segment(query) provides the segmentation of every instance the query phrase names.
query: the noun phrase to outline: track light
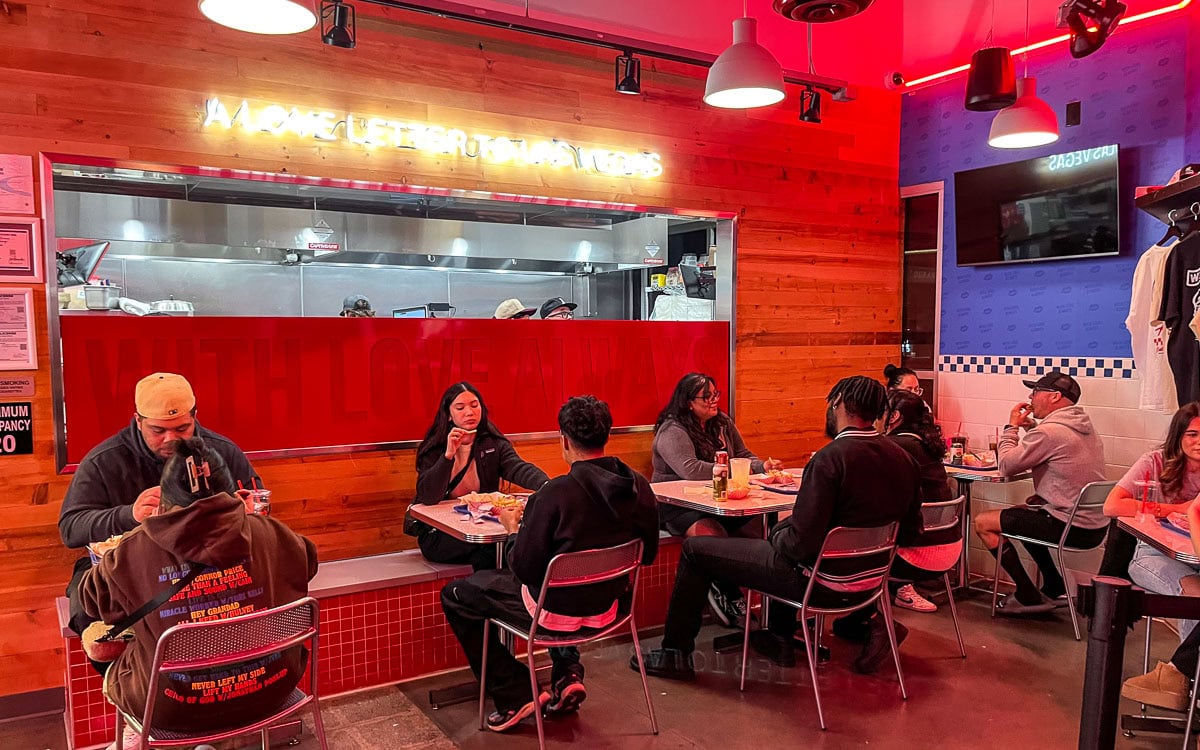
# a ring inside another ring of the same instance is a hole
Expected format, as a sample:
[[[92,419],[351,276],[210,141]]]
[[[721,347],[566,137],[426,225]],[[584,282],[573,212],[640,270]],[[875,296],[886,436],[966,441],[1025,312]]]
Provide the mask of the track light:
[[[801,90],[800,101],[800,121],[810,123],[817,124],[821,124],[821,95],[820,91],[815,89],[811,86],[807,86]]]
[[[277,35],[302,33],[316,26],[317,17],[312,8],[311,0],[200,0],[198,4],[201,13],[218,24],[237,30],[253,33]]]
[[[353,49],[356,45],[356,19],[355,8],[342,0],[323,0],[321,8],[321,37],[324,44],[345,49]]]
[[[1075,59],[1086,57],[1101,48],[1127,10],[1127,6],[1118,0],[1065,0],[1059,8],[1057,23],[1059,28],[1070,27],[1070,53]]]
[[[619,93],[634,95],[641,94],[640,60],[634,57],[631,52],[626,51],[615,59],[615,90]]]

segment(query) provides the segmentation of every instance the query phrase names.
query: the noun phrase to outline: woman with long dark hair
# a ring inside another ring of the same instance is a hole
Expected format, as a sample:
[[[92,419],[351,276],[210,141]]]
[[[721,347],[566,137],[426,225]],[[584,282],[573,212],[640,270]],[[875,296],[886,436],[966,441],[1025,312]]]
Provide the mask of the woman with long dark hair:
[[[1172,418],[1162,447],[1144,454],[1130,468],[1109,493],[1104,506],[1105,514],[1112,517],[1137,515],[1140,501],[1137,482],[1150,480],[1159,482],[1161,503],[1151,509],[1158,518],[1174,512],[1185,513],[1200,493],[1200,402],[1191,402],[1180,407]],[[1182,592],[1181,578],[1200,572],[1200,568],[1167,557],[1145,543],[1138,542],[1132,553],[1132,559],[1128,564],[1128,577],[1141,587],[1161,594],[1178,595]],[[1132,536],[1110,531],[1109,543],[1117,547],[1132,545]],[[1180,621],[1180,637],[1185,638],[1197,621]],[[1106,550],[1104,569],[1115,564]]]
[[[496,492],[502,479],[529,490],[537,490],[548,481],[547,475],[536,466],[522,460],[509,441],[490,421],[482,395],[473,385],[464,381],[452,385],[444,392],[432,424],[417,451],[416,463],[418,475],[415,504],[434,504],[474,492]],[[441,563],[470,563],[476,570],[495,568],[495,550],[490,546],[462,542],[410,516],[406,517],[405,532],[417,537],[422,554],[431,561]]]
[[[885,433],[911,456],[920,468],[920,489],[923,503],[944,502],[953,499],[943,461],[946,454],[946,444],[940,427],[919,395],[907,389],[890,391],[888,408],[884,417]],[[937,578],[957,563],[961,553],[962,533],[959,527],[937,532],[921,532],[911,545],[898,548],[893,568],[893,577],[900,580],[921,581]],[[918,612],[934,612],[938,607],[917,593],[912,583],[899,586],[895,591],[895,605]]]
[[[760,461],[746,446],[731,418],[719,408],[720,393],[713,378],[701,373],[688,373],[677,383],[670,400],[657,419],[652,446],[653,482],[684,480],[711,480],[717,450],[726,451],[731,458],[750,458],[752,473],[782,468],[782,462],[775,460]],[[737,535],[755,538],[761,537],[761,529],[753,518],[718,517],[698,511],[667,505],[659,505],[660,519],[664,528],[675,536],[724,536]],[[715,614],[725,625],[740,627],[739,621],[745,616],[745,601],[738,587],[715,584],[708,597]]]

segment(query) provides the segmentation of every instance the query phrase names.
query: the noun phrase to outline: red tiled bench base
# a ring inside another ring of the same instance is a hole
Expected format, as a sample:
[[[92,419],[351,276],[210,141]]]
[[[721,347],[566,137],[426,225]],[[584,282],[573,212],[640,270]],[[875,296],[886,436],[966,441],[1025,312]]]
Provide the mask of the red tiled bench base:
[[[321,623],[318,685],[324,698],[355,690],[390,684],[447,669],[466,666],[465,658],[442,613],[438,594],[451,577],[326,597],[314,592],[321,604]],[[67,702],[66,723],[69,746],[75,750],[107,745],[114,739],[115,712],[102,695],[101,678],[85,658],[78,637],[65,637]],[[660,626],[664,621],[680,550],[677,540],[664,539],[655,563],[642,571],[638,607],[640,627]]]

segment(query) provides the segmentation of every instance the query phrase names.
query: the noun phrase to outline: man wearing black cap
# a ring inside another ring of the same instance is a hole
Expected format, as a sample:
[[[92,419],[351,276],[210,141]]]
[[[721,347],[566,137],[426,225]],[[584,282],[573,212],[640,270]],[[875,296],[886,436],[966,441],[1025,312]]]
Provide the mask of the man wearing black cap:
[[[997,447],[999,471],[1006,477],[1032,472],[1035,492],[1026,505],[981,513],[975,518],[975,530],[989,550],[995,554],[1001,532],[1058,542],[1072,509],[1084,485],[1105,480],[1103,444],[1085,411],[1076,404],[1082,392],[1073,377],[1053,370],[1035,381],[1021,381],[1032,390],[1028,402],[1014,405]],[[1033,614],[1066,605],[1064,581],[1046,547],[1031,544],[1025,546],[1043,574],[1043,585],[1040,592],[1023,568],[1014,546],[1007,544],[1000,562],[1017,587],[1014,597],[1008,597],[998,610],[1006,614]],[[1108,522],[1100,508],[1079,509],[1066,540],[1072,547],[1091,548],[1103,542]]]
[[[579,306],[575,303],[566,301],[560,297],[556,297],[547,300],[540,308],[540,318],[545,319],[564,319],[569,320],[574,318],[574,310]]]

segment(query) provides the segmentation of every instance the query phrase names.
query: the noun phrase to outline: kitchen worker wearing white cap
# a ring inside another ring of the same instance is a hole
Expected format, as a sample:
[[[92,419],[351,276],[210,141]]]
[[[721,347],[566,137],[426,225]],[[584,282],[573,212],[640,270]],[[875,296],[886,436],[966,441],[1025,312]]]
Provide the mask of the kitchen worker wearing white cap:
[[[137,382],[134,395],[135,411],[129,425],[94,448],[81,460],[63,499],[59,522],[60,533],[66,547],[79,548],[132,530],[159,508],[160,482],[166,460],[174,453],[174,441],[199,435],[210,448],[221,455],[235,479],[248,488],[254,483],[262,488],[262,482],[239,447],[227,438],[202,427],[196,419],[196,400],[189,382],[181,375],[161,372],[150,375]],[[71,598],[71,626],[81,633],[89,620],[77,604],[76,590],[83,573],[91,566],[87,556],[78,561],[66,594]]]
[[[496,319],[514,319],[531,318],[537,310],[534,308],[524,306],[519,299],[513,298],[502,301],[497,307],[493,317]]]
[[[364,295],[355,294],[344,297],[342,310],[338,315],[342,317],[375,317],[375,313],[368,299]]]

